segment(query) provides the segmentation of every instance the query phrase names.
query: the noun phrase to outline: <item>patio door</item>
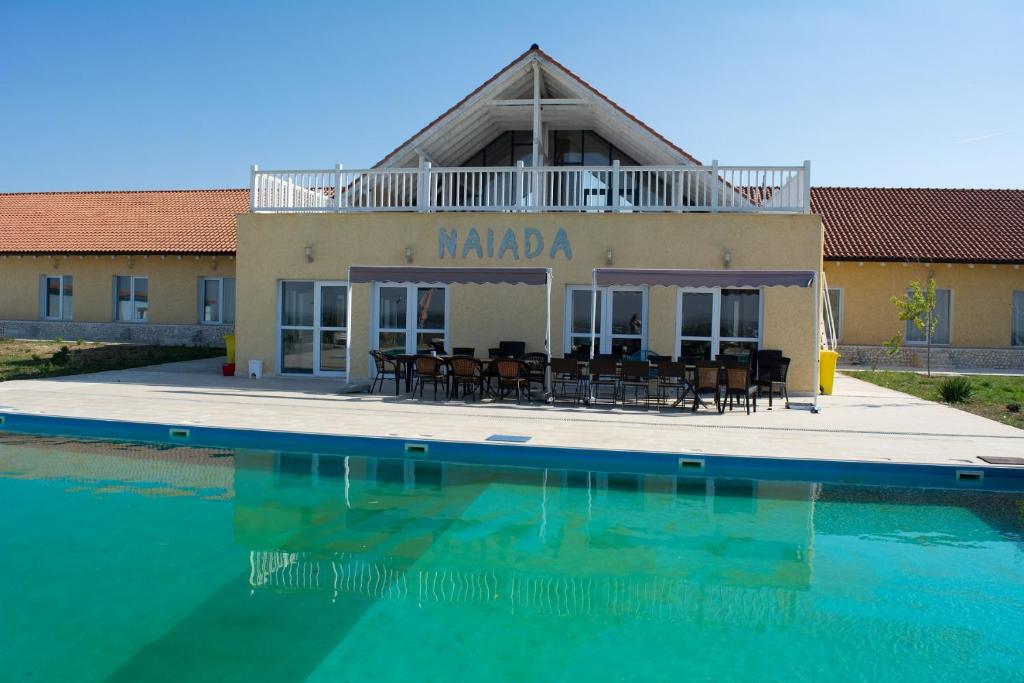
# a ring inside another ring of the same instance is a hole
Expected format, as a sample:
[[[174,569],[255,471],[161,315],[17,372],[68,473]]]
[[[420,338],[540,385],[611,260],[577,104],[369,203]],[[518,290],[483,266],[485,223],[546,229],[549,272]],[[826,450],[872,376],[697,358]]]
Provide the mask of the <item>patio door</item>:
[[[371,347],[387,353],[404,354],[429,353],[433,347],[450,350],[448,342],[448,306],[447,287],[443,285],[415,283],[376,283],[374,289],[374,324],[371,334]]]
[[[714,359],[724,353],[757,352],[760,342],[763,315],[761,290],[755,289],[681,288],[678,295],[677,312],[677,338],[675,356]]]
[[[335,281],[281,281],[279,296],[279,372],[283,374],[300,374],[337,377],[346,375],[347,327],[347,283]]]
[[[648,298],[646,288],[634,287],[602,287],[597,289],[596,328],[598,346],[595,352],[625,357],[647,347],[647,332]],[[591,286],[570,286],[567,293],[566,330],[565,338],[566,352],[589,353],[591,320]]]

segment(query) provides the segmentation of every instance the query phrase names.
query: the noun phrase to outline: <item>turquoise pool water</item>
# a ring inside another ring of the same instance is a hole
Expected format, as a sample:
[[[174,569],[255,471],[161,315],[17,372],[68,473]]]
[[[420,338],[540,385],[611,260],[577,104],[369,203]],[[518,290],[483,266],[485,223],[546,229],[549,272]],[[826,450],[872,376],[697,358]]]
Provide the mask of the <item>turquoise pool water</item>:
[[[473,466],[395,459],[162,447],[0,433],[0,681],[230,681],[783,680],[1020,680],[1024,675],[1024,494]]]

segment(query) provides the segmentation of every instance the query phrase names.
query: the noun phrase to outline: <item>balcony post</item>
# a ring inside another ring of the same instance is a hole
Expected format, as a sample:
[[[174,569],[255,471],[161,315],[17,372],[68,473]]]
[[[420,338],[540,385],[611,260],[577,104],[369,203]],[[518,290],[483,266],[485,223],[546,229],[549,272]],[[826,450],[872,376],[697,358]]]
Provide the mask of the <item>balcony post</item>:
[[[524,201],[524,193],[525,189],[524,184],[525,177],[524,166],[524,162],[521,160],[516,163],[516,184],[515,199],[514,203],[517,208],[522,208]]]
[[[719,183],[718,159],[712,161],[711,182],[711,213],[718,213],[718,193],[717,191]]]
[[[810,213],[811,210],[810,205],[810,187],[810,160],[805,160],[803,166],[803,185],[804,195],[802,199],[803,201],[803,213]]]
[[[341,163],[337,163],[335,167],[334,195],[334,206],[336,210],[341,211],[342,180],[343,166]]]
[[[611,194],[611,206],[613,212],[618,211],[620,206],[620,161],[615,159],[612,163]]]
[[[252,164],[250,168],[250,213],[255,212],[257,207],[257,190],[256,179],[259,166],[256,164]]]
[[[419,212],[429,212],[430,208],[430,201],[429,192],[430,184],[431,162],[422,159],[420,166],[419,176],[418,203]]]

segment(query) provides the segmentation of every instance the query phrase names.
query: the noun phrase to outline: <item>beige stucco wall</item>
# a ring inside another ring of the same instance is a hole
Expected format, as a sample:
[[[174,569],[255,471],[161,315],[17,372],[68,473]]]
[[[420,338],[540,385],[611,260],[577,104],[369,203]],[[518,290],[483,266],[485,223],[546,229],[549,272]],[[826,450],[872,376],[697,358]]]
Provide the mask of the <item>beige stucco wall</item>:
[[[1024,290],[1024,269],[1013,265],[965,264],[939,264],[856,262],[826,262],[824,269],[829,287],[843,289],[842,344],[881,344],[903,329],[890,298],[904,293],[912,280],[925,283],[931,273],[935,279],[937,288],[951,289],[951,347],[1009,347],[1011,338],[1011,315],[1013,290]]]
[[[821,263],[822,229],[819,217],[811,215],[673,214],[466,214],[364,213],[360,214],[247,214],[238,216],[237,331],[239,364],[249,359],[263,359],[266,372],[277,372],[277,286],[281,279],[345,280],[348,265],[405,265],[405,249],[410,246],[417,266],[537,266],[553,268],[551,323],[554,353],[562,353],[566,285],[590,283],[593,268],[605,265],[606,252],[611,248],[615,267],[683,268],[722,268],[724,250],[730,250],[734,269],[816,269]],[[450,288],[450,346],[475,346],[479,355],[502,339],[526,340],[529,350],[542,351],[544,336],[544,288],[503,285],[474,286],[466,285]],[[810,289],[765,289],[763,346],[781,349],[792,358],[791,388],[807,391],[812,388],[814,334],[812,296]],[[675,350],[676,292],[671,287],[649,289],[648,347],[667,354]],[[357,379],[368,376],[370,285],[356,285],[353,290],[350,378]],[[495,230],[495,252],[507,228],[513,228],[519,243],[520,259],[488,257],[462,256],[463,241],[470,228],[476,228],[484,239],[488,228]],[[545,252],[533,259],[524,258],[523,228],[537,228],[544,238]],[[457,258],[439,258],[439,228],[458,233]],[[571,262],[560,252],[550,259],[550,248],[559,228],[566,230],[573,252]],[[313,248],[313,262],[306,261],[305,246]]]
[[[73,320],[83,322],[111,322],[113,313],[112,278],[116,275],[148,276],[150,305],[148,322],[156,324],[194,324],[198,322],[197,285],[199,276],[218,277],[234,277],[235,263],[232,257],[218,256],[215,261],[211,256],[184,256],[137,255],[132,257],[130,266],[128,256],[104,256],[84,255],[23,257],[9,256],[0,257],[0,274],[3,284],[0,288],[0,320],[39,320],[39,276],[44,275],[70,275],[74,278]]]

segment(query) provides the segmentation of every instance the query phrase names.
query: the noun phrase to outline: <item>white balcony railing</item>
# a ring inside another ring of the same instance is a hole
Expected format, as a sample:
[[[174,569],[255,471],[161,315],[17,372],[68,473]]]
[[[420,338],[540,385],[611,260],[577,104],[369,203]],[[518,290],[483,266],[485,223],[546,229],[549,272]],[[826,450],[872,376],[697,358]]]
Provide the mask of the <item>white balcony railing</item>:
[[[251,210],[255,212],[473,211],[490,212],[547,211],[628,212],[809,212],[809,161],[800,166],[691,166],[620,166],[617,162],[610,166],[504,167],[432,167],[428,162],[417,168],[383,168],[352,170],[266,171],[252,168]]]

